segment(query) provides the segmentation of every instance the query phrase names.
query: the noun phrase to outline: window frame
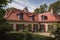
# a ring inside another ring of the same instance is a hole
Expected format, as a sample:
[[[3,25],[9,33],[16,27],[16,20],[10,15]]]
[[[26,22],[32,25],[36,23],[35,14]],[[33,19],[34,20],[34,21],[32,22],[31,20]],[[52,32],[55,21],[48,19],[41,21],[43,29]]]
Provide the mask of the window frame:
[[[23,31],[24,29],[24,24],[16,24],[16,31]]]
[[[34,20],[34,15],[30,16],[29,16],[31,20]]]
[[[17,15],[19,19],[23,19],[23,13],[21,13],[17,14]]]
[[[43,15],[41,16],[41,20],[47,20],[49,18],[47,16]]]

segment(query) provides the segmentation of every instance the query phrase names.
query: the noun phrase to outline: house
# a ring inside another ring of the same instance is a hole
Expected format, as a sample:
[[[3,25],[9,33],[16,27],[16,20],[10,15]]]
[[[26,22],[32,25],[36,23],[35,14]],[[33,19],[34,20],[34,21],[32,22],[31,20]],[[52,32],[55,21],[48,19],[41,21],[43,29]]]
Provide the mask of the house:
[[[37,14],[36,15],[33,11],[32,13],[28,11],[28,9],[26,7],[22,10],[21,10],[14,8],[10,10],[7,10],[6,15],[3,17],[6,18],[9,24],[12,25],[13,30],[16,31],[23,31],[28,25],[29,27],[28,31],[29,29],[29,31],[38,32],[48,32],[46,33],[51,32],[52,32],[56,30],[57,26],[57,24],[60,24],[60,16],[58,15],[56,14],[58,13],[54,13],[52,9],[50,12],[46,12],[39,14],[41,13]]]

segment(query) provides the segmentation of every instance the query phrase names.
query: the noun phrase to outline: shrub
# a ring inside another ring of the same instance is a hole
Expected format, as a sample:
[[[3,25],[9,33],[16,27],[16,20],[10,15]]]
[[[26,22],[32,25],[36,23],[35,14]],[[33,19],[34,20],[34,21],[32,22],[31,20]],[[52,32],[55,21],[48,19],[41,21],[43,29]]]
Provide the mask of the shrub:
[[[0,40],[54,40],[54,39],[50,37],[44,37],[46,36],[37,35],[28,33],[24,34],[26,33],[7,33],[5,36],[0,38]]]

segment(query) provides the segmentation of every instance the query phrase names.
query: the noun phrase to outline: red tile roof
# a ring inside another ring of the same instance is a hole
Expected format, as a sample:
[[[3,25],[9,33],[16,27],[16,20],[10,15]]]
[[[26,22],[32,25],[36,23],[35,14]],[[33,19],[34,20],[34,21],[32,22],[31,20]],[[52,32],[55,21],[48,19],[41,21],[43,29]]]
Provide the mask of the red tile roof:
[[[60,21],[60,16],[59,16],[55,13],[52,14],[51,12],[47,12],[40,14],[31,13],[31,12],[26,13],[22,10],[21,10],[14,8],[8,12],[5,13],[7,14],[3,17],[7,19],[7,20],[20,21],[33,21],[33,20],[30,19],[32,18],[28,17],[34,15],[34,21],[35,21],[40,22],[55,22]],[[23,20],[19,18],[18,18],[17,14],[22,12],[23,14]],[[41,20],[41,16],[43,15],[47,16],[48,19],[43,21]]]
[[[33,14],[35,13],[28,12],[30,13],[25,13],[24,11],[14,8],[12,10],[11,9],[9,13],[8,11],[4,17],[8,20],[20,21],[32,21],[34,20],[31,20],[29,16],[35,15],[37,17],[34,17],[35,20],[34,21],[38,21],[38,15]],[[23,14],[23,20],[19,18],[18,18],[17,14],[22,12]]]
[[[57,14],[57,13],[45,12],[46,13],[38,14],[39,22],[55,22],[60,21],[60,16],[58,15]],[[41,17],[42,15],[47,16],[47,20],[43,20],[45,21],[41,20]]]

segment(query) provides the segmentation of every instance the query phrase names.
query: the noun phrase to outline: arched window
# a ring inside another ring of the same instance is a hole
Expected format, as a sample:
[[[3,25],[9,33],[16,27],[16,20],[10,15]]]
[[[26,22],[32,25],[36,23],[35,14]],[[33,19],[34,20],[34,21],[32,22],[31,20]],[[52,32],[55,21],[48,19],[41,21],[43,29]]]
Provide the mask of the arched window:
[[[43,15],[41,16],[41,20],[47,20],[48,19],[47,16]]]

